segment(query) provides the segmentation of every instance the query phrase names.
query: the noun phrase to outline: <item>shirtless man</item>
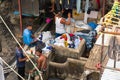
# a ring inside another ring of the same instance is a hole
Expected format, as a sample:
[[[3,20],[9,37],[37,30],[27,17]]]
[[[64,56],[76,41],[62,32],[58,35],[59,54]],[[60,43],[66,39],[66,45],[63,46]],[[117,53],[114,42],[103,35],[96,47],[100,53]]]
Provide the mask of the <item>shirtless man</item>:
[[[42,50],[41,49],[37,49],[35,54],[38,56],[37,63],[37,67],[40,71],[44,72],[45,71],[47,67],[47,63],[46,60],[47,58],[42,54]],[[32,73],[37,70],[34,68],[29,72]],[[36,74],[35,78],[37,76]]]

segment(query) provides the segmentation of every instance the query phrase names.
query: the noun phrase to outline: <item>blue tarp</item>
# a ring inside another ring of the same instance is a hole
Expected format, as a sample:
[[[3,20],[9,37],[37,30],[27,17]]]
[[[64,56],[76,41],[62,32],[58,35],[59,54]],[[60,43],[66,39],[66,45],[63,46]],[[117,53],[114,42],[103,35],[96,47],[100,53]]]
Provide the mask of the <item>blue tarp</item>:
[[[31,16],[35,16],[31,14],[26,14],[22,13],[22,16],[26,16],[30,17]],[[19,11],[14,11],[13,14],[18,15],[20,14]]]
[[[97,24],[93,22],[89,22],[88,24],[92,29],[93,31],[97,26]]]

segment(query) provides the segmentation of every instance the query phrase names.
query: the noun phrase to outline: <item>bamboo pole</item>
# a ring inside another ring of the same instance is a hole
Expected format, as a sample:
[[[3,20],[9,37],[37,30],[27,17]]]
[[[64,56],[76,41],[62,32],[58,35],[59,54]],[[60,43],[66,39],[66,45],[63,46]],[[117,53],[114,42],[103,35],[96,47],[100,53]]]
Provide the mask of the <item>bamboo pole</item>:
[[[120,33],[116,32],[109,32],[105,31],[100,33],[109,34],[116,35],[120,35]]]
[[[113,70],[120,71],[120,69],[118,68],[108,67],[102,66],[103,69],[108,69]]]

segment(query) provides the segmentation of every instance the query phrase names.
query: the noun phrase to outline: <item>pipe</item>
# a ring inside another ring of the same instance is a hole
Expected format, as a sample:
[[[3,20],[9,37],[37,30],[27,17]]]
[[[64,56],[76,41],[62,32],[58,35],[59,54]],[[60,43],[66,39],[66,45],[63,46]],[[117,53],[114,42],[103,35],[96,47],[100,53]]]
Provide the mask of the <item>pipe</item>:
[[[120,71],[120,69],[119,68],[107,67],[109,66],[105,67],[107,66],[102,66],[103,69],[108,69],[116,71]]]
[[[104,34],[102,34],[102,41],[101,52],[100,63],[102,66],[103,61],[103,57],[104,47]],[[102,75],[102,71],[103,71],[101,67],[100,72],[100,76],[99,80],[101,80]],[[104,30],[103,29],[103,31],[104,31]]]
[[[21,4],[21,0],[18,0],[19,13],[21,14],[19,14],[20,20],[20,33],[22,36],[22,11]]]
[[[109,32],[105,31],[101,33],[107,34],[116,35],[120,35],[120,33],[118,32]]]
[[[103,0],[102,3],[103,4],[102,9],[102,16],[106,15],[105,14],[105,1],[107,0]]]

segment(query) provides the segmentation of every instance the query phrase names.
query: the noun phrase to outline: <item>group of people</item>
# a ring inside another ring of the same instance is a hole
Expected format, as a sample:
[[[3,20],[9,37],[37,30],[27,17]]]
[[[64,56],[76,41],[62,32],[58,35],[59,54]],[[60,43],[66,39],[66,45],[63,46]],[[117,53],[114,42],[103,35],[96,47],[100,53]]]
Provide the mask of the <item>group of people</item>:
[[[62,34],[66,33],[66,30],[65,25],[70,25],[71,23],[71,13],[68,13],[68,19],[63,18],[62,16],[62,12],[59,11],[56,15],[55,13],[55,19],[54,17],[55,21],[55,37],[61,36]],[[19,45],[17,45],[16,50],[16,57],[17,61],[18,73],[23,77],[25,77],[25,63],[28,58],[26,57],[21,48]],[[29,46],[30,47],[35,46],[36,42],[38,42],[38,41],[35,37],[32,31],[32,25],[26,25],[28,26],[24,29],[23,34],[23,43],[20,43],[20,44],[23,48],[24,44]],[[35,52],[35,56],[36,55],[39,57],[37,61],[37,67],[39,70],[43,70],[45,69],[47,65],[45,64],[47,63],[46,60],[47,58],[42,54],[42,50],[38,48]],[[37,70],[34,68],[28,72],[32,73]],[[19,80],[22,80],[20,79],[22,78],[18,77]]]
[[[25,77],[25,67],[26,59],[27,61],[28,57],[26,57],[21,48],[19,45],[17,45],[16,50],[16,56],[17,62],[18,74],[22,76],[23,77]],[[41,71],[46,70],[47,66],[46,62],[47,58],[42,54],[42,50],[41,49],[37,49],[35,53],[36,56],[38,56],[38,58],[36,62],[37,64],[37,68]],[[33,69],[28,72],[31,73],[32,73],[36,71],[36,70],[34,67]],[[20,45],[24,46],[23,43],[20,42]],[[18,75],[18,79],[21,80],[23,80],[19,77]]]
[[[25,46],[24,45],[24,44],[30,46],[30,47],[36,45],[34,44],[38,41],[37,40],[34,36],[33,32],[32,31],[32,26],[31,25],[27,25],[26,29],[23,31],[23,43],[21,42],[19,42],[21,46],[21,47],[19,45],[17,44],[16,49],[15,53],[16,51],[16,56],[17,64],[18,74],[24,78],[25,78],[25,65],[26,61],[28,58],[26,55],[26,53],[23,53],[23,52],[22,48],[20,48]],[[38,58],[36,62],[37,64],[37,68],[41,71],[45,70],[47,66],[46,59],[47,61],[46,55],[45,57],[42,53],[42,50],[38,48],[38,49],[35,50],[35,55],[39,57]],[[34,68],[28,72],[31,74],[34,73],[36,71],[38,71]],[[18,80],[23,80],[19,77],[18,75]]]

